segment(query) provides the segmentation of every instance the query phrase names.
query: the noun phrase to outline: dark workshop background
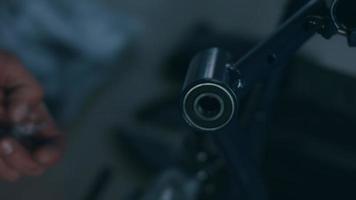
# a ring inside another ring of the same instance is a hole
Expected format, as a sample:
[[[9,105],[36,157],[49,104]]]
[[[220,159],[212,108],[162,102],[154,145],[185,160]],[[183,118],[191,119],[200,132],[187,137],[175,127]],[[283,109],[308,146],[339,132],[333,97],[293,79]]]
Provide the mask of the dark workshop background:
[[[241,45],[242,50],[246,50],[257,41],[266,37],[273,32],[284,14],[287,0],[112,0],[78,0],[74,1],[49,0],[14,1],[1,1],[0,16],[0,47],[15,52],[42,82],[46,88],[48,104],[66,133],[68,141],[65,157],[60,164],[40,178],[27,178],[15,184],[0,183],[0,199],[7,200],[115,200],[141,199],[160,170],[153,170],[127,150],[127,141],[132,142],[149,152],[151,147],[147,140],[151,139],[164,146],[177,146],[182,136],[190,131],[179,119],[180,115],[174,106],[177,99],[189,56],[206,46],[220,40],[226,45]],[[323,194],[334,190],[346,194],[356,181],[351,176],[356,170],[354,123],[356,112],[356,82],[355,49],[348,48],[344,37],[335,37],[329,41],[317,36],[304,46],[291,68],[286,84],[282,101],[290,100],[279,109],[276,120],[291,119],[284,122],[277,121],[270,140],[271,146],[267,157],[271,163],[266,168],[270,176],[272,194],[278,199],[278,187],[284,199],[306,199],[307,193]],[[154,166],[167,167],[164,163],[173,158],[162,154],[166,151],[163,147],[150,155],[154,161]],[[282,159],[288,156],[278,154],[287,146],[299,146],[286,151],[300,160],[294,162]],[[293,105],[292,100],[304,103],[307,110],[284,108],[285,105]],[[301,183],[319,184],[318,180],[327,185],[312,188]],[[300,128],[301,123],[311,129],[305,131]],[[166,107],[174,113],[162,114]],[[312,132],[300,138],[299,132]],[[299,168],[294,164],[303,163]]]

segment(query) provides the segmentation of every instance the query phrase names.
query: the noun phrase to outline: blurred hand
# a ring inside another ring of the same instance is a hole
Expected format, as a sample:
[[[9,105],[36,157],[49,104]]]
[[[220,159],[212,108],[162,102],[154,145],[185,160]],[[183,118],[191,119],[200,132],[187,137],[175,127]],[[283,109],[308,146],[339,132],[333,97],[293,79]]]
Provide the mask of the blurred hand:
[[[36,133],[36,137],[40,137],[44,139],[48,139],[54,142],[39,148],[31,152],[22,145],[14,138],[8,137],[0,139],[0,179],[11,181],[15,181],[24,176],[38,176],[44,173],[47,169],[55,164],[60,158],[62,151],[62,135],[58,130],[54,122],[43,103],[43,92],[41,87],[33,77],[14,56],[0,52],[0,124],[9,124],[13,125],[25,123],[28,124],[44,124],[45,126]]]

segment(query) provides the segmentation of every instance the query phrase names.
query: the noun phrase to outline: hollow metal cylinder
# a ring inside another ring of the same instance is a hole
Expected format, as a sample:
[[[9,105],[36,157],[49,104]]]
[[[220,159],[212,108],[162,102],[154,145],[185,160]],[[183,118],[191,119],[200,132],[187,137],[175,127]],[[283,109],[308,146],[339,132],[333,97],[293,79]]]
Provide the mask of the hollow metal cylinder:
[[[216,131],[226,126],[232,119],[237,109],[237,99],[235,94],[231,87],[232,80],[229,68],[229,63],[231,58],[230,54],[223,50],[217,48],[213,48],[202,52],[195,57],[191,63],[187,74],[182,97],[182,104],[183,116],[189,125],[201,131]]]

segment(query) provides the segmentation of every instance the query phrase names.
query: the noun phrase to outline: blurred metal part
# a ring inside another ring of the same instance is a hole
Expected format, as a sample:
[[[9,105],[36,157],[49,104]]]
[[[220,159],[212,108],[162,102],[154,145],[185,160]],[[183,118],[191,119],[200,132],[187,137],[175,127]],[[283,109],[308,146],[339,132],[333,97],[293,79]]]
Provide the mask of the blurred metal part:
[[[30,137],[35,135],[35,134],[40,132],[46,128],[49,125],[44,123],[42,124],[28,123],[24,123],[22,124],[18,124],[14,125],[12,129],[11,129],[9,134],[14,136],[17,137]]]
[[[167,170],[161,174],[153,184],[148,191],[141,200],[198,200],[199,196],[198,195],[200,190],[201,184],[198,179],[195,179],[186,175],[186,174],[179,170]]]
[[[84,196],[83,200],[99,200],[103,194],[103,193],[107,187],[113,179],[113,176],[114,172],[112,167],[110,166],[103,166],[103,168],[99,170],[93,182],[92,181],[92,185],[90,185],[88,193]]]
[[[19,141],[22,145],[28,149],[28,150],[33,151],[45,145],[51,145],[55,144],[55,141],[49,138],[44,138],[38,135],[43,130],[47,127],[47,124],[43,124],[27,123],[11,125],[2,123],[1,125],[0,123],[0,138],[13,138]]]

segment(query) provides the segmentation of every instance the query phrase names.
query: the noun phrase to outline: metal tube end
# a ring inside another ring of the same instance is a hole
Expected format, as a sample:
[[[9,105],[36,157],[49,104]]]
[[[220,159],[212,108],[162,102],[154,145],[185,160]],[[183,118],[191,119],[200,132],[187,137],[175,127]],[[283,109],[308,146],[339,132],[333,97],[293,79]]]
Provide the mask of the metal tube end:
[[[185,94],[183,100],[183,114],[185,119],[189,125],[198,130],[203,131],[216,131],[225,127],[232,119],[237,107],[236,103],[236,99],[233,93],[224,87],[218,84],[214,83],[201,83],[190,88]]]

